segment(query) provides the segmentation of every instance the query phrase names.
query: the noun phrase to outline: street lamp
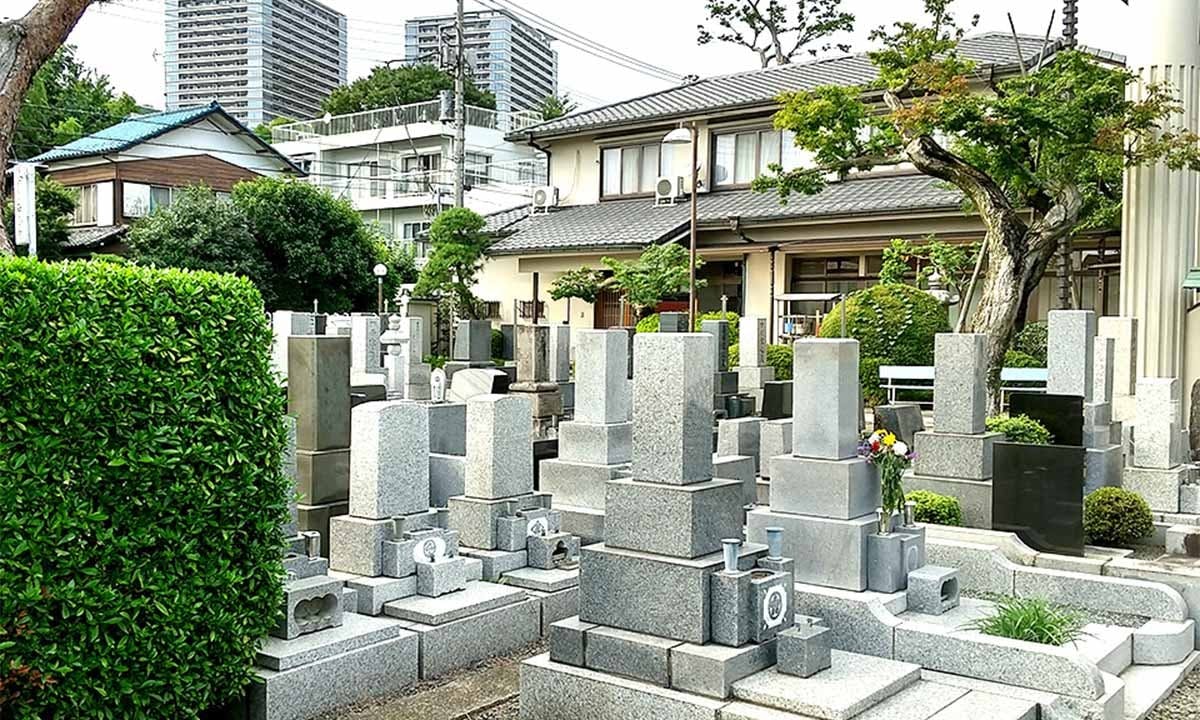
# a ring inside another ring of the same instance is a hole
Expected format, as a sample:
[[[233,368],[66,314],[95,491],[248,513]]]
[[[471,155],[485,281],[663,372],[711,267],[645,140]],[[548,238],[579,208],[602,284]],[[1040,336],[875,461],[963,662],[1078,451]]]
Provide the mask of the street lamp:
[[[689,267],[689,328],[695,329],[697,303],[696,292],[697,219],[698,177],[698,126],[693,122],[689,129],[681,126],[671,131],[663,138],[662,143],[666,145],[681,145],[690,143],[692,148],[692,156],[690,172],[691,189],[690,212]]]
[[[373,272],[377,279],[377,313],[382,315],[383,311],[383,283],[384,279],[388,273],[388,268],[384,263],[374,265]]]

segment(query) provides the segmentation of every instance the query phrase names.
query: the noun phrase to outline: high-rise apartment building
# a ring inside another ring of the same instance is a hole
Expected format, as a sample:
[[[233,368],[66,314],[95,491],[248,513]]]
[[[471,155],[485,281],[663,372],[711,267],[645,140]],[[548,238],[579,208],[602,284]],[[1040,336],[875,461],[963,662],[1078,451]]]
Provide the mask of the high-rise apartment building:
[[[509,112],[538,109],[545,97],[557,92],[558,54],[551,46],[552,36],[527,24],[503,11],[484,10],[467,12],[464,19],[465,35],[464,41],[472,79],[478,87],[491,91],[495,95],[498,112]],[[438,63],[451,56],[447,51],[455,42],[455,16],[447,16],[415,18],[407,21],[405,27],[405,58],[407,62],[427,62]]]
[[[280,117],[303,119],[321,115],[320,103],[333,89],[347,80],[347,17],[314,0],[165,0],[166,24],[165,61],[167,110],[218,101],[229,113],[251,126]]]

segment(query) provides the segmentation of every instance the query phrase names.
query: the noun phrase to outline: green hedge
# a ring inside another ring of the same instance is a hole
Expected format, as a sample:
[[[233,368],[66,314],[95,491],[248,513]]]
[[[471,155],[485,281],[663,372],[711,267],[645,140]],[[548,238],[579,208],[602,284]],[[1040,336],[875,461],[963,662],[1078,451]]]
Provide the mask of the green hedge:
[[[947,309],[923,290],[906,284],[878,284],[855,293],[833,308],[822,321],[819,336],[825,338],[840,338],[843,307],[847,307],[847,335],[860,341],[860,378],[865,402],[874,405],[884,400],[878,373],[880,365],[927,366],[934,364],[934,335],[950,331]]]
[[[905,499],[916,503],[915,512],[915,520],[924,523],[930,523],[951,526],[960,526],[964,523],[960,503],[956,498],[924,490],[915,490],[905,493]]]
[[[766,364],[775,368],[775,380],[791,380],[793,373],[793,350],[791,345],[768,345],[766,351]],[[732,344],[729,350],[729,368],[737,368],[740,364],[740,350],[738,344]]]
[[[251,677],[256,644],[275,623],[282,601],[282,536],[291,486],[280,470],[285,402],[269,368],[270,334],[259,293],[248,280],[228,276],[90,262],[54,264],[5,257],[0,263],[0,537],[0,715],[15,718],[187,718],[239,694]],[[10,708],[3,707],[4,692],[20,694]]]
[[[1089,494],[1084,501],[1084,531],[1088,544],[1116,547],[1128,547],[1150,535],[1154,530],[1152,513],[1146,501],[1138,494],[1132,491],[1115,487],[1102,487]]]
[[[718,311],[699,314],[696,320],[695,331],[700,332],[702,321],[726,319],[729,324],[728,336],[731,347],[739,342],[739,326],[740,318],[735,312],[728,312],[723,314]],[[637,322],[636,329],[637,333],[658,332],[660,327],[660,320],[659,313],[651,313]]]
[[[988,417],[985,422],[987,431],[1005,434],[1007,442],[1041,445],[1049,444],[1055,439],[1043,423],[1026,415],[1022,414],[1017,416],[999,415]]]

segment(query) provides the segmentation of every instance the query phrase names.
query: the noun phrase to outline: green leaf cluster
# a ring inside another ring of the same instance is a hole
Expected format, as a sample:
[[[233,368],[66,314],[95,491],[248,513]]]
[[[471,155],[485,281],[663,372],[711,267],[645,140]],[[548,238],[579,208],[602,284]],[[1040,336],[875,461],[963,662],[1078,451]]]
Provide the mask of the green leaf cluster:
[[[429,235],[432,251],[420,274],[413,294],[419,297],[446,297],[452,302],[454,313],[463,318],[481,318],[482,305],[472,291],[483,265],[485,251],[491,240],[484,230],[487,222],[477,212],[464,208],[451,208],[442,212],[431,224]]]
[[[322,103],[322,110],[333,115],[345,114],[437,100],[441,91],[454,89],[454,77],[434,64],[422,63],[396,67],[376,66],[367,76],[359,78],[348,84],[337,87]],[[492,93],[480,89],[468,78],[465,88],[466,105],[495,109],[495,98]]]
[[[279,526],[287,520],[292,484],[281,470],[285,403],[269,367],[270,332],[259,293],[249,281],[228,275],[145,268],[113,262],[48,263],[0,257],[0,395],[0,673],[0,688],[15,676],[20,697],[0,697],[0,715],[17,720],[45,718],[195,718],[201,711],[237,697],[251,679],[257,643],[275,625],[282,601],[284,543]]]
[[[621,260],[610,257],[602,257],[602,263],[612,271],[611,283],[623,293],[639,318],[651,311],[663,299],[687,292],[690,278],[688,249],[679,244],[668,243],[649,247],[633,260]],[[696,263],[697,270],[703,265],[703,260],[697,256]],[[696,287],[704,287],[705,281],[697,278]]]
[[[979,244],[962,245],[945,243],[929,235],[921,245],[904,239],[895,239],[883,250],[879,278],[880,283],[910,283],[918,287],[927,288],[930,276],[936,271],[941,277],[943,287],[951,287],[961,293],[965,292],[978,255]]]
[[[1054,646],[1062,646],[1073,642],[1082,636],[1086,618],[1076,611],[1053,604],[1042,598],[1031,597],[1025,598],[1005,597],[998,600],[992,614],[973,621],[966,626],[988,635]]]
[[[77,196],[76,192],[51,179],[38,175],[36,182],[36,196],[37,254],[40,260],[55,261],[63,258],[63,244],[69,239],[70,219],[75,209]],[[15,238],[15,211],[11,198],[3,206],[3,221],[8,237]]]
[[[1092,492],[1084,499],[1084,532],[1088,543],[1108,547],[1129,547],[1147,538],[1154,530],[1152,513],[1148,504],[1139,494],[1123,488],[1103,487]]]
[[[260,139],[269,144],[273,142],[273,137],[272,130],[278,126],[296,122],[294,118],[283,116],[278,116],[265,123],[261,123],[254,127],[253,131]]]
[[[159,209],[133,226],[129,236],[132,260],[143,265],[234,273],[249,278],[258,288],[269,309],[310,309],[315,299],[326,313],[375,308],[377,282],[371,270],[378,262],[390,266],[385,282],[385,295],[390,297],[401,282],[411,282],[415,273],[411,256],[389,248],[348,202],[310,184],[294,180],[263,178],[237,183],[228,201],[202,185],[185,189],[171,205]]]
[[[916,503],[914,517],[917,522],[928,523],[950,526],[962,526],[963,522],[962,510],[959,502],[956,498],[939,494],[925,490],[914,490],[905,494],[908,500]]]
[[[63,45],[36,72],[19,110],[15,132],[11,141],[15,157],[22,159],[32,157],[55,147],[111,126],[125,119],[140,108],[130,95],[115,91],[108,77],[80,63],[75,57],[76,46]]]
[[[1053,436],[1043,423],[1026,415],[1022,414],[1017,416],[1001,415],[991,416],[986,419],[985,424],[988,431],[1003,434],[1009,442],[1042,445],[1050,444],[1053,440]]]
[[[1028,323],[1015,335],[1011,349],[1034,358],[1039,364],[1034,367],[1046,367],[1048,356],[1048,324],[1044,321]]]
[[[566,271],[552,282],[550,288],[550,295],[553,300],[561,300],[569,298],[574,298],[590,304],[595,303],[599,293],[603,287],[605,280],[600,271],[585,266],[583,267]]]

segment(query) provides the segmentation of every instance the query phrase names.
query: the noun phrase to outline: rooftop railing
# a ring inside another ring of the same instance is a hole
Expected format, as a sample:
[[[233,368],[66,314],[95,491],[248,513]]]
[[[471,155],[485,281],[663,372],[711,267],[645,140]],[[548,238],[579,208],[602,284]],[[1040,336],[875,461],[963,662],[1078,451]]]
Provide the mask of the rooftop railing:
[[[453,126],[453,115],[444,113],[446,109],[438,100],[420,103],[382,108],[279,125],[272,129],[272,141],[277,143],[310,139],[316,137],[339,135],[421,123],[438,123]],[[505,133],[517,131],[542,122],[540,114],[534,111],[523,111],[504,113],[469,105],[466,109],[466,125],[501,131]]]

